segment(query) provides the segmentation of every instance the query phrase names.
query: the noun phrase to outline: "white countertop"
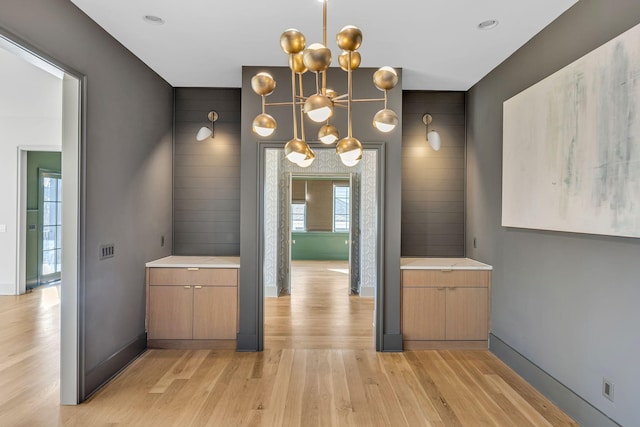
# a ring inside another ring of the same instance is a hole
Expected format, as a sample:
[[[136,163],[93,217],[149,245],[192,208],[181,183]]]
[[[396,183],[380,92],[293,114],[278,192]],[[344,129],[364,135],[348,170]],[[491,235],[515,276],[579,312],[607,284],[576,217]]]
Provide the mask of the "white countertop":
[[[492,266],[480,262],[469,258],[401,258],[401,270],[417,269],[440,270],[493,270]]]
[[[170,256],[163,258],[146,263],[145,267],[183,268],[240,268],[240,257],[201,256]]]

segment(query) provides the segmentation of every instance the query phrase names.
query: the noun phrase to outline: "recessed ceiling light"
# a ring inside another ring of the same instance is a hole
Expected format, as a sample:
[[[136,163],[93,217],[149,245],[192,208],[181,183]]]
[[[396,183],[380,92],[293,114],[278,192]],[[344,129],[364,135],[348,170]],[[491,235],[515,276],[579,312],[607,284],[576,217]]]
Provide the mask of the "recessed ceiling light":
[[[487,30],[492,29],[498,26],[499,22],[498,20],[492,19],[491,20],[487,20],[482,22],[478,24],[478,28],[482,30]]]
[[[145,22],[152,24],[160,25],[164,24],[165,21],[161,18],[157,16],[153,15],[145,15],[143,18]]]

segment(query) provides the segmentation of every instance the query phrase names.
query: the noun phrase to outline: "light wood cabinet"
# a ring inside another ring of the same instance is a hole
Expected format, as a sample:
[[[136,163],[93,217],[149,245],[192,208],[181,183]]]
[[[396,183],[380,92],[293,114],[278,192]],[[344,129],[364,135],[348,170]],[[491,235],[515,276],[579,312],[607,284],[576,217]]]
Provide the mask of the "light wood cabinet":
[[[164,348],[234,348],[238,322],[238,270],[219,268],[147,268],[147,334],[149,347]]]
[[[192,334],[193,318],[193,292],[191,286],[150,286],[149,291],[149,303],[148,339],[190,339]]]
[[[487,348],[490,323],[490,294],[491,272],[480,270],[402,270],[402,330],[405,349],[450,348]]]
[[[445,340],[445,322],[446,290],[442,288],[418,287],[403,289],[403,338],[406,340]]]
[[[237,310],[237,289],[234,287],[222,287],[204,286],[194,288],[194,306],[193,339],[201,340],[216,339],[236,339]]]

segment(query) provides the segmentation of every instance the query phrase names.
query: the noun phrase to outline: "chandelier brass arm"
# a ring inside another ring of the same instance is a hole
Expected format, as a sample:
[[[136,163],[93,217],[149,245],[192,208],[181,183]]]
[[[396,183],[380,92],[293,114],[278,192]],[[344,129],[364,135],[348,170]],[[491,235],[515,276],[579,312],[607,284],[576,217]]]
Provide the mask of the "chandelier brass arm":
[[[304,116],[318,123],[325,123],[318,132],[318,139],[324,144],[334,144],[337,140],[336,151],[344,165],[353,166],[362,158],[363,148],[361,142],[353,136],[353,104],[367,102],[384,102],[384,107],[376,113],[373,119],[373,126],[383,132],[390,132],[400,123],[395,112],[387,108],[388,92],[398,84],[398,75],[394,69],[386,66],[379,69],[373,74],[373,84],[384,93],[384,98],[353,98],[353,72],[360,67],[361,56],[358,50],[362,43],[363,35],[360,29],[351,25],[344,26],[336,36],[337,45],[342,51],[338,57],[340,68],[347,73],[347,93],[339,95],[327,86],[327,73],[332,61],[332,53],[327,47],[327,0],[323,0],[323,42],[307,46],[305,36],[297,29],[289,29],[283,32],[280,38],[280,45],[289,58],[288,62],[291,70],[291,101],[267,103],[265,99],[275,90],[276,82],[270,74],[263,72],[254,76],[251,81],[252,88],[262,99],[262,112],[254,119],[252,130],[260,136],[270,136],[277,126],[274,118],[266,113],[266,107],[288,106],[292,108],[293,137],[284,147],[285,155],[288,159],[302,167],[308,167],[316,156],[306,142]],[[336,107],[347,110],[347,137],[340,139],[338,131],[330,122]],[[315,75],[315,93],[305,97],[302,76],[308,71]],[[298,109],[299,107],[300,126],[298,127]]]

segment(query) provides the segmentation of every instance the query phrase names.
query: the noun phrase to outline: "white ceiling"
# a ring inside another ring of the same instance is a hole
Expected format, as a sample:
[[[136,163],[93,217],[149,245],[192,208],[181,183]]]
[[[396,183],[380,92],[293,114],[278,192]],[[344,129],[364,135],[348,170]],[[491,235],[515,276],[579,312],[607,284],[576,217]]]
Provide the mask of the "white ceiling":
[[[467,90],[578,0],[399,0],[380,2],[368,0],[330,0],[328,7],[328,45],[333,50],[335,66],[338,50],[335,41],[335,33],[345,25],[355,25],[363,29],[364,39],[361,49],[362,66],[375,67],[386,65],[403,68],[403,88],[419,90]],[[296,28],[305,34],[308,44],[322,41],[322,3],[317,0],[224,1],[220,0],[70,0],[173,86],[241,87],[241,65],[285,66],[288,60],[279,45],[280,34],[287,28]],[[476,25],[487,19],[498,19],[499,26],[491,30],[479,30]],[[149,24],[143,20],[143,15],[157,15],[165,21],[164,25]]]

